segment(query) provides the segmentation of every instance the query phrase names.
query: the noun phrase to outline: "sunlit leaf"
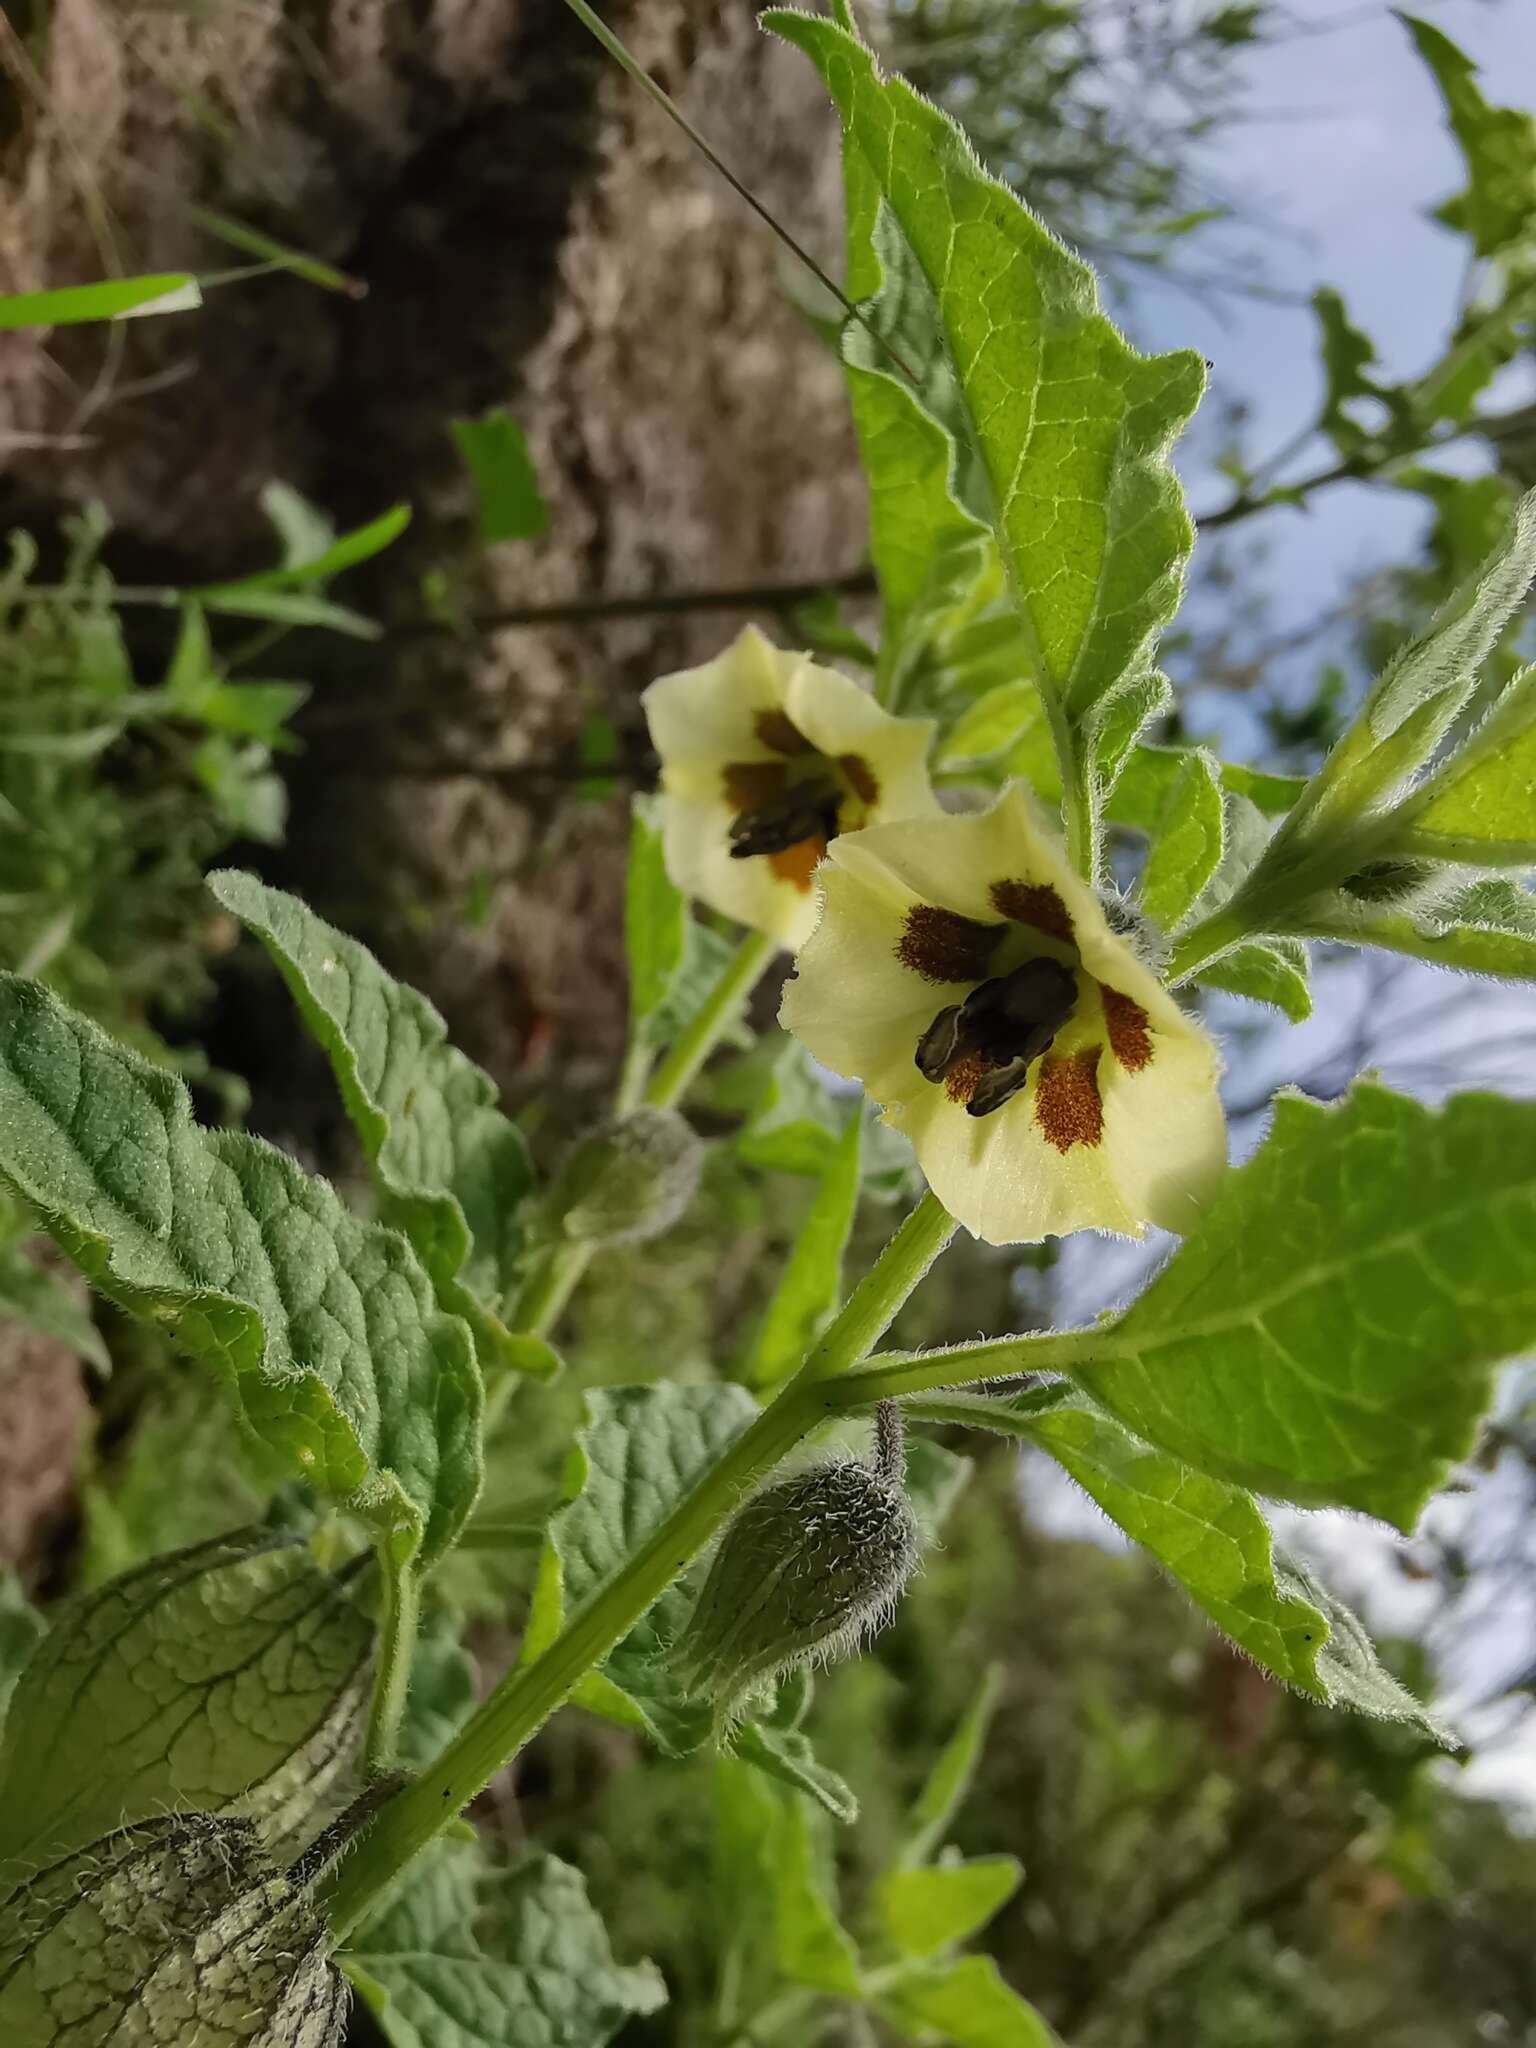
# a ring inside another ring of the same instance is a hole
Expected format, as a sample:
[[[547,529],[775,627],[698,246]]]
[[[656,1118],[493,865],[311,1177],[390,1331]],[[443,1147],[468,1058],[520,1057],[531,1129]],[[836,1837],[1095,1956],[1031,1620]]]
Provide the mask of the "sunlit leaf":
[[[1308,951],[1304,943],[1296,939],[1272,938],[1241,944],[1199,971],[1195,979],[1202,985],[1275,1006],[1293,1022],[1303,1022],[1312,1012]]]
[[[539,537],[546,530],[549,516],[523,432],[509,413],[497,407],[476,419],[457,418],[449,422],[453,439],[472,477],[479,498],[481,537],[488,544]]]
[[[770,1389],[795,1372],[838,1305],[841,1291],[842,1262],[859,1197],[862,1116],[856,1104],[831,1155],[794,1241],[750,1351],[748,1376],[759,1388]]]
[[[0,297],[0,331],[65,325],[193,310],[202,304],[198,281],[188,273],[168,273],[99,281],[92,284]]]
[[[1139,885],[1141,908],[1166,930],[1173,930],[1187,915],[1217,870],[1225,844],[1223,797],[1216,761],[1202,749],[1187,753],[1162,809]]]

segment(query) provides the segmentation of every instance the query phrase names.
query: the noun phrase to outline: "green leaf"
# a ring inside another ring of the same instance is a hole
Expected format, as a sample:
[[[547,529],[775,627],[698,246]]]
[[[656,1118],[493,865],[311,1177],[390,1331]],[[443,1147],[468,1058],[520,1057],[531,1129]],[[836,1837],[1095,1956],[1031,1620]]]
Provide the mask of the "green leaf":
[[[859,1808],[856,1795],[841,1777],[817,1761],[808,1738],[796,1728],[781,1728],[762,1721],[746,1720],[738,1725],[731,1733],[731,1746],[735,1755],[758,1770],[806,1795],[837,1821],[850,1826],[857,1820]]]
[[[485,1364],[526,1370],[526,1354],[513,1350],[499,1322],[475,1297],[499,1307],[512,1285],[523,1238],[518,1212],[532,1185],[532,1171],[520,1132],[496,1107],[496,1088],[487,1075],[448,1043],[444,1021],[426,998],[390,977],[366,948],[316,916],[300,900],[233,869],[210,874],[207,885],[220,903],[256,934],[275,960],[307,1025],[331,1061],[349,1118],[361,1139],[391,1220],[404,1230],[431,1276],[443,1307],[470,1320]]]
[[[0,1177],[100,1290],[221,1371],[255,1431],[324,1494],[347,1501],[378,1530],[432,1558],[451,1542],[479,1490],[481,1389],[468,1329],[436,1307],[428,1278],[403,1237],[346,1213],[329,1187],[268,1145],[243,1134],[203,1131],[193,1122],[187,1090],[174,1076],[107,1038],[36,983],[0,976]]]
[[[1536,212],[1536,121],[1527,110],[1490,106],[1476,85],[1476,68],[1453,42],[1429,22],[1401,14],[1420,55],[1433,73],[1441,91],[1450,124],[1462,151],[1469,182],[1466,191],[1439,208],[1439,218],[1468,235],[1478,256],[1493,256],[1531,243]]]
[[[275,1838],[300,1827],[348,1765],[363,1706],[373,1629],[302,1544],[268,1533],[247,1531],[161,1558],[71,1602],[59,1611],[16,1686],[0,1755],[0,1894],[21,1870],[83,1847],[115,1828],[173,1811],[238,1811]]]
[[[901,1864],[907,1868],[926,1863],[940,1846],[976,1774],[1001,1691],[1002,1667],[993,1664],[985,1671],[972,1703],[938,1758],[913,1807],[901,1854]]]
[[[1312,1012],[1308,951],[1304,943],[1296,939],[1270,938],[1241,944],[1198,972],[1195,978],[1199,984],[1276,1006],[1293,1022],[1303,1022]]]
[[[629,973],[631,1041],[648,1046],[658,1042],[654,1021],[662,1015],[686,959],[691,919],[686,899],[670,880],[664,860],[659,802],[654,798],[638,797],[633,802],[625,901],[625,939]]]
[[[899,1867],[884,1874],[876,1890],[877,1905],[885,1932],[905,1956],[927,1957],[970,1936],[987,1923],[1015,1892],[1023,1878],[1023,1867],[1014,1856],[996,1856],[923,1867]]]
[[[1490,878],[1471,883],[1417,915],[1394,914],[1363,921],[1353,907],[1349,913],[1326,904],[1310,918],[1308,929],[1316,936],[1372,945],[1430,961],[1445,968],[1518,980],[1536,980],[1536,898],[1512,882]]]
[[[392,1903],[363,1928],[341,1958],[342,1967],[376,2017],[391,2048],[601,2048],[632,2016],[656,2012],[665,2002],[665,1985],[651,1964],[621,1967],[614,1961],[602,1921],[589,1903],[580,1873],[550,1856],[532,1852],[506,1870],[492,1867],[477,1844],[440,1843],[417,1865]]]
[[[188,273],[166,273],[100,281],[92,284],[31,293],[0,296],[0,331],[59,326],[196,309],[202,304],[198,281]]]
[[[1189,749],[1142,744],[1133,749],[1116,781],[1106,810],[1110,820],[1150,834],[1156,829],[1163,810],[1188,757]],[[1243,796],[1267,817],[1281,816],[1292,807],[1307,784],[1300,778],[1274,775],[1237,764],[1219,762],[1218,769],[1224,791]]]
[[[805,1802],[792,1794],[780,1801],[770,1856],[774,1883],[773,1908],[776,1955],[781,1975],[790,1982],[837,1997],[860,1998],[861,1988],[857,1949],[838,1919],[827,1872],[817,1855]]]
[[[35,1262],[17,1243],[0,1244],[0,1316],[10,1316],[67,1347],[105,1374],[111,1371],[111,1358],[86,1302],[81,1299],[76,1289]]]
[[[760,1041],[758,1053],[745,1079],[761,1076],[761,1084],[745,1105],[748,1117],[734,1142],[738,1156],[749,1165],[765,1170],[820,1176],[829,1170],[839,1143],[837,1112],[808,1054],[799,1041],[780,1031],[776,1040],[771,1034]]]
[[[1141,733],[1173,706],[1172,684],[1160,670],[1130,676],[1106,693],[1097,704],[1090,726],[1090,754],[1097,793],[1101,803],[1110,795],[1131,757]]]
[[[1016,1416],[1016,1433],[1048,1451],[1124,1532],[1158,1559],[1223,1632],[1265,1670],[1311,1698],[1392,1719],[1412,1721],[1441,1741],[1452,1741],[1382,1668],[1359,1621],[1292,1563],[1276,1560],[1271,1528],[1248,1491],[1189,1467],[1132,1436],[1081,1400]]]
[[[319,627],[364,640],[379,639],[382,629],[375,621],[313,592],[265,587],[259,578],[245,583],[199,586],[191,595],[210,611],[238,617],[249,617],[289,627]]]
[[[397,1743],[398,1761],[403,1769],[425,1770],[466,1722],[476,1705],[475,1667],[460,1641],[460,1624],[456,1617],[441,1610],[429,1615],[419,1630],[412,1653],[409,1688]]]
[[[1433,752],[1467,704],[1483,665],[1536,574],[1536,494],[1533,490],[1518,503],[1497,549],[1443,607],[1423,634],[1396,654],[1370,693],[1359,716],[1311,780],[1275,843],[1276,858],[1298,828],[1314,836],[1321,820],[1336,821],[1347,832],[1352,820],[1387,803]]]
[[[940,741],[935,760],[941,770],[959,771],[982,765],[1017,746],[1022,738],[1044,715],[1039,693],[1032,684],[1010,680],[989,688],[971,703]]]
[[[832,1153],[793,1244],[751,1350],[746,1376],[761,1389],[773,1388],[797,1370],[840,1302],[843,1258],[859,1199],[862,1116],[856,1104]]]
[[[1139,1436],[1207,1475],[1303,1504],[1350,1506],[1409,1530],[1453,1462],[1467,1454],[1489,1396],[1493,1367],[1536,1338],[1536,1104],[1468,1093],[1434,1111],[1372,1083],[1360,1083],[1329,1109],[1295,1095],[1278,1097],[1270,1136],[1250,1164],[1229,1174],[1198,1226],[1136,1302],[1114,1322],[1082,1334],[1075,1377],[1100,1405]]]
[[[550,1521],[522,1651],[524,1665],[535,1663],[571,1616],[600,1591],[759,1411],[741,1386],[661,1384],[647,1387],[593,1389],[586,1397],[588,1419],[578,1434],[567,1465],[564,1505]],[[674,1586],[571,1697],[578,1705],[648,1733],[662,1748],[679,1753],[699,1746],[711,1729],[710,1709],[687,1700],[665,1654],[691,1611],[691,1595]]]
[[[861,153],[884,201],[873,234],[884,283],[862,310],[903,355],[904,369],[850,323],[844,349],[866,374],[898,381],[953,438],[949,491],[970,517],[995,533],[1034,680],[1076,719],[1123,676],[1146,665],[1152,641],[1175,607],[1192,531],[1165,454],[1204,387],[1202,364],[1193,353],[1146,359],[1132,349],[1101,313],[1092,274],[1002,186],[984,175],[958,126],[899,79],[883,80],[868,49],[827,21],[774,8],[762,21],[812,57],[837,103],[851,146]],[[886,485],[879,447],[863,438],[873,490]]]
[[[1373,436],[1345,411],[1345,406],[1362,398],[1391,403],[1396,394],[1366,372],[1376,361],[1376,349],[1369,336],[1350,322],[1341,295],[1329,286],[1314,292],[1312,303],[1319,325],[1319,341],[1325,380],[1325,391],[1317,426],[1330,437],[1341,453],[1349,457],[1359,451]]]
[[[0,2037],[19,2048],[84,2048],[84,2043],[184,2043],[197,2048],[340,2048],[348,2001],[346,1984],[329,1962],[329,1943],[307,1891],[280,1872],[245,1821],[202,1814],[152,1819],[117,1831],[43,1870],[0,1911]]]
[[[1202,748],[1187,753],[1165,802],[1140,883],[1140,901],[1145,912],[1166,930],[1173,931],[1187,915],[1219,867],[1225,842],[1223,799],[1217,764]]]
[[[410,524],[412,508],[406,503],[397,504],[363,525],[321,544],[331,525],[288,488],[274,483],[263,494],[263,506],[286,541],[283,564],[233,583],[203,588],[191,594],[207,603],[218,593],[224,609],[231,609],[230,595],[292,590],[292,586],[323,582],[377,555],[393,543]]]
[[[904,1978],[879,1999],[880,2010],[896,2029],[929,2037],[934,2035],[957,2048],[1060,2048],[1056,2038],[1036,2009],[1006,1985],[991,1957],[972,1955],[935,1969]]]
[[[547,529],[549,515],[523,433],[508,411],[495,407],[477,419],[454,418],[449,424],[453,439],[471,475],[479,498],[482,541],[488,544],[540,537]]]
[[[1480,727],[1399,813],[1402,823],[1390,850],[1405,856],[1488,866],[1536,867],[1536,670],[1533,666],[1511,680]]]
[[[26,1598],[14,1573],[7,1567],[0,1570],[0,1737],[3,1733],[9,1702],[36,1643],[45,1631],[46,1623]]]

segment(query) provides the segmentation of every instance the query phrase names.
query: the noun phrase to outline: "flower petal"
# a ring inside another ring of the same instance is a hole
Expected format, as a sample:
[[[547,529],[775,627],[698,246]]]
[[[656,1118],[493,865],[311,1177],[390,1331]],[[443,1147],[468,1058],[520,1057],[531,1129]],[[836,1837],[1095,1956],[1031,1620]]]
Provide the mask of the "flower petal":
[[[718,656],[708,663],[660,677],[644,691],[642,701],[654,746],[669,770],[688,784],[690,794],[704,794],[692,785],[697,774],[716,779],[727,762],[780,759],[758,732],[758,719],[784,710],[786,682],[804,659],[775,648],[755,627],[748,627]]]
[[[867,690],[835,671],[804,660],[787,680],[785,703],[792,722],[826,759],[846,764],[857,788],[866,776],[870,793],[865,800],[869,818],[900,819],[936,813],[939,808],[928,778],[926,762],[935,729],[933,721],[895,717],[883,710]]]
[[[752,928],[763,931],[791,950],[803,944],[817,923],[817,898],[814,886],[804,888],[776,870],[769,857],[734,859],[729,851],[728,828],[732,811],[719,797],[699,799],[677,793],[670,776],[663,777],[663,854],[668,874],[678,889]]]

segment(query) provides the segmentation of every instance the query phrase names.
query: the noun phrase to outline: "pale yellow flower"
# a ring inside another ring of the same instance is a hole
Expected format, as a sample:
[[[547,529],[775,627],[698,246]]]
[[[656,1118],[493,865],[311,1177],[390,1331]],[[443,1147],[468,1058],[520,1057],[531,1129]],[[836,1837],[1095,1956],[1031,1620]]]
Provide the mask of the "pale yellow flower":
[[[1139,1237],[1146,1221],[1185,1233],[1222,1172],[1226,1157],[1217,1050],[1126,941],[1111,929],[1098,898],[1073,871],[1023,786],[1015,784],[987,812],[916,819],[839,838],[817,876],[823,911],[785,992],[780,1019],[826,1067],[862,1081],[892,1124],[908,1134],[934,1193],[963,1226],[992,1243],[1021,1242],[1090,1227]]]
[[[794,949],[808,936],[816,921],[813,872],[834,836],[868,824],[937,811],[924,763],[934,730],[930,721],[892,717],[860,685],[804,656],[779,649],[750,626],[712,662],[659,678],[644,693],[643,704],[662,770],[664,856],[671,879],[684,892]]]

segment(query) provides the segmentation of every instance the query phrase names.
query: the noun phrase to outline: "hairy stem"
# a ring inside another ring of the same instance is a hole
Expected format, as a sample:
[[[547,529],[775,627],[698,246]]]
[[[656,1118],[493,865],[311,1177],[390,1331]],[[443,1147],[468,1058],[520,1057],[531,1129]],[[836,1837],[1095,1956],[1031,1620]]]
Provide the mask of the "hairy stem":
[[[828,1384],[857,1363],[877,1340],[953,1234],[954,1223],[930,1193],[904,1222],[789,1385],[731,1446],[606,1585],[572,1616],[539,1661],[512,1674],[495,1690],[432,1765],[388,1803],[356,1852],[325,1882],[320,1899],[339,1940],[359,1925],[406,1866],[521,1749],[586,1674],[616,1645],[706,1546],[752,1486],[769,1473],[789,1450],[839,1407]]]
[[[396,1563],[379,1547],[381,1613],[379,1643],[365,1747],[365,1762],[369,1775],[381,1774],[393,1765],[407,1692],[419,1622],[419,1580],[414,1563]]]
[[[883,1402],[938,1389],[965,1387],[975,1382],[1039,1372],[1058,1373],[1081,1369],[1105,1343],[1105,1331],[1097,1329],[1004,1338],[918,1353],[885,1353],[840,1377],[835,1387],[822,1389],[826,1406],[845,1411],[862,1411]]]

